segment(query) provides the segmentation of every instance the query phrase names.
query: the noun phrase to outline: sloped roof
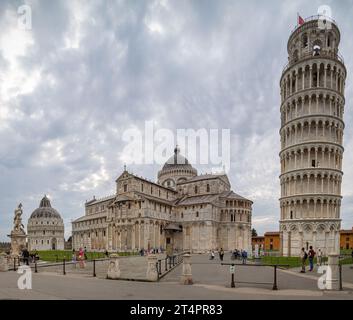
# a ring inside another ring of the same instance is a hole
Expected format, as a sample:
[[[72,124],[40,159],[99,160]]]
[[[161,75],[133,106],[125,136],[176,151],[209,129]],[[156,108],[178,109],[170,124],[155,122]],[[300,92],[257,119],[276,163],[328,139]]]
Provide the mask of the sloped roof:
[[[191,178],[185,181],[178,183],[179,185],[194,182],[205,180],[217,179],[221,179],[222,180],[229,185],[230,185],[229,179],[228,178],[226,174],[206,174],[202,175],[199,175]]]
[[[196,196],[186,197],[177,202],[177,205],[181,205],[179,206],[186,205],[191,205],[207,203],[214,203],[218,201],[219,195],[217,194],[213,194],[211,195],[204,195]]]
[[[177,231],[182,231],[182,230],[179,225],[178,225],[174,223],[169,223],[164,229],[164,230]]]
[[[116,180],[116,182],[121,179],[124,175],[127,175],[127,177],[134,178],[138,179],[139,180],[148,184],[150,184],[159,187],[168,191],[168,192],[177,193],[177,191],[173,189],[162,185],[158,183],[154,182],[142,177],[136,175],[127,171],[124,171]]]
[[[136,194],[143,198],[153,201],[159,202],[170,206],[174,205],[175,201],[176,200],[168,200],[157,197],[156,197],[139,192],[135,192],[135,194]]]
[[[88,220],[103,218],[107,217],[107,213],[105,212],[99,212],[101,213],[97,213],[83,216],[71,222],[73,223],[80,222]]]
[[[85,205],[87,206],[100,203],[110,200],[112,200],[117,196],[115,195],[111,195],[103,198],[97,199],[95,199],[95,198],[91,200],[86,202]]]
[[[243,197],[236,193],[232,191],[225,191],[227,192],[223,192],[220,196],[220,197],[230,199],[240,200],[244,200],[252,202],[252,201],[248,199]]]
[[[276,236],[280,234],[280,232],[278,231],[275,231],[271,232],[267,232],[263,235],[266,236]]]

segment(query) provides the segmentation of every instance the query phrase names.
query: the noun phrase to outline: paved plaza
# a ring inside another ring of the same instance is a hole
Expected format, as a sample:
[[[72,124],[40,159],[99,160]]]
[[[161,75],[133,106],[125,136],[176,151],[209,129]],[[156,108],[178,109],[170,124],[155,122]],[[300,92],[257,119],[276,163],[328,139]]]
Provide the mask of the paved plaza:
[[[111,280],[104,279],[103,267],[97,278],[93,278],[89,272],[68,272],[65,276],[54,270],[41,271],[37,273],[33,273],[32,290],[18,290],[17,281],[20,275],[13,271],[0,273],[0,299],[127,299],[131,300],[138,299],[149,299],[153,300],[174,299],[180,300],[191,299],[217,300],[240,299],[353,299],[353,270],[348,267],[344,267],[344,291],[334,292],[320,291],[317,286],[317,279],[319,275],[315,273],[300,274],[297,270],[278,270],[278,291],[272,291],[273,267],[247,267],[237,266],[235,274],[236,288],[230,288],[230,277],[229,266],[222,266],[218,259],[210,261],[207,255],[192,255],[192,261],[193,285],[185,286],[178,283],[182,270],[181,265],[174,269],[158,282],[153,283],[137,281]],[[147,257],[139,257],[130,259],[130,267],[142,262]],[[225,255],[224,263],[231,262],[229,255]],[[239,283],[239,281],[246,282],[261,282],[266,284]],[[140,264],[139,271],[143,272]]]
[[[122,279],[146,280],[147,260],[145,256],[133,256],[129,257],[119,257],[119,263],[121,274]],[[90,261],[85,263],[84,269],[81,267],[79,262],[74,263],[70,262],[66,263],[65,269],[66,275],[71,275],[80,276],[85,278],[93,276],[93,263],[94,262]],[[38,265],[38,273],[43,274],[50,274],[63,275],[63,267],[62,263],[53,265],[44,263]],[[99,259],[95,261],[95,273],[97,278],[104,279],[106,278],[108,268],[109,264],[109,259]],[[166,255],[157,255],[157,259],[164,259]]]

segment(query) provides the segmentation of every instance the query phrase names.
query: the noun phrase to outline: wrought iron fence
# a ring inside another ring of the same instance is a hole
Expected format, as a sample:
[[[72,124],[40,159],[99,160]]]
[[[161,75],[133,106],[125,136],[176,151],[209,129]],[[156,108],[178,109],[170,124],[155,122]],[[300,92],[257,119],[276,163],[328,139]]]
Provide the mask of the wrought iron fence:
[[[158,279],[162,278],[164,276],[170,271],[183,262],[183,255],[187,252],[183,252],[172,256],[166,256],[166,257],[162,259],[158,259],[156,263],[156,267],[158,275]]]

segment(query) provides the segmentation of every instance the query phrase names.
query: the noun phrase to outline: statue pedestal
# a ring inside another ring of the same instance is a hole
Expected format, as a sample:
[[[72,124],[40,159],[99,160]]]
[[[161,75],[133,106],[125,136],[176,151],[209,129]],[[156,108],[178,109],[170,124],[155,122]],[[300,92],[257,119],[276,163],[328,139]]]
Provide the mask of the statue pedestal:
[[[26,241],[27,235],[21,232],[12,231],[10,235],[8,235],[11,239],[11,256],[18,256],[21,254],[22,248],[23,250],[26,246]]]
[[[8,271],[9,268],[8,263],[8,258],[6,254],[4,253],[0,253],[0,272],[4,272]]]
[[[157,281],[158,279],[158,273],[156,265],[157,263],[157,256],[153,254],[152,254],[147,257],[148,262],[148,265],[146,275],[147,280],[152,281]]]
[[[339,262],[339,255],[337,254],[329,254],[328,259],[328,269],[326,273],[326,289],[329,290],[338,290],[340,289],[340,285]]]
[[[182,275],[180,279],[180,283],[184,285],[191,285],[193,284],[191,266],[191,255],[189,254],[185,254],[184,253],[183,258]]]
[[[117,254],[113,254],[110,256],[110,260],[107,273],[107,279],[119,279],[120,277],[121,272],[120,270],[119,259]]]

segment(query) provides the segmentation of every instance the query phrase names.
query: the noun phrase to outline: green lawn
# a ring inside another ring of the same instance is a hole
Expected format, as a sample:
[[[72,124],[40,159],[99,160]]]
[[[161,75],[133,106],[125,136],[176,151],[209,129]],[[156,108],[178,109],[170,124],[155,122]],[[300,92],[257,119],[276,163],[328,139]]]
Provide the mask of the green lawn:
[[[44,261],[53,262],[59,261],[60,262],[64,260],[62,259],[66,259],[67,261],[71,261],[72,257],[72,251],[70,250],[58,251],[60,250],[53,250],[51,251],[37,251],[37,252],[39,256],[40,260]],[[102,258],[106,258],[105,254],[102,252],[87,252],[87,256],[88,260],[98,259]],[[124,256],[135,255],[135,252],[134,254],[129,252],[121,252],[120,251],[119,256]]]
[[[301,265],[301,259],[298,257],[275,257],[265,256],[261,258],[263,264],[267,264],[272,265],[276,264],[289,265],[290,268],[300,267]],[[340,260],[340,264],[352,264],[352,258],[350,257],[346,257]],[[323,263],[327,262],[328,257],[323,257]],[[318,263],[317,262],[317,258],[314,258],[314,264]],[[309,265],[309,259],[307,259],[307,261],[306,265]]]
[[[352,251],[351,249],[347,250],[345,249],[341,249],[340,253],[343,255],[351,255]]]
[[[285,265],[289,265],[290,268],[299,267],[301,266],[301,261],[299,257],[279,257],[263,256],[261,259],[263,264],[267,264],[272,265],[276,264]]]

